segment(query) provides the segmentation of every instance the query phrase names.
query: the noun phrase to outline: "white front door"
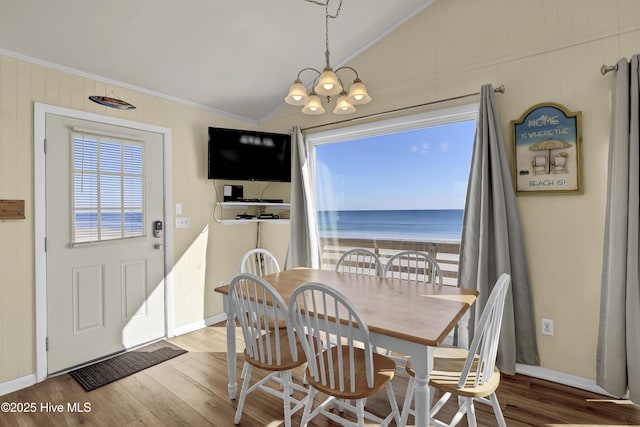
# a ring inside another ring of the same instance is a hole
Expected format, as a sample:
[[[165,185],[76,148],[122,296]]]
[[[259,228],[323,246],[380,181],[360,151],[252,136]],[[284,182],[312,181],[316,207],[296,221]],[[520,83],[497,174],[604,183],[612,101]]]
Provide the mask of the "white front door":
[[[161,134],[55,115],[46,114],[46,229],[48,373],[55,373],[165,336],[164,253],[164,231],[154,232],[156,221],[163,223],[163,138]]]

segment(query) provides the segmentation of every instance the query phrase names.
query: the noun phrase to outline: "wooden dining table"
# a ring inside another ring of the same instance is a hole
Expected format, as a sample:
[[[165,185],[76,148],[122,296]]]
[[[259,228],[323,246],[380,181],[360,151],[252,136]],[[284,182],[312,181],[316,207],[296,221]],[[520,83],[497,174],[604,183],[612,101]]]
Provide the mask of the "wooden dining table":
[[[296,268],[262,277],[279,292],[287,303],[295,288],[306,282],[316,282],[332,286],[346,296],[359,311],[370,329],[372,344],[378,347],[392,350],[411,356],[411,365],[416,374],[415,402],[416,416],[415,425],[422,427],[429,426],[430,401],[428,379],[433,366],[433,356],[435,348],[439,347],[476,299],[478,291],[450,286],[419,285],[399,279],[371,277],[350,273],[340,273],[330,270]],[[231,399],[235,399],[237,390],[236,377],[236,332],[234,315],[229,306],[228,292],[229,285],[215,287],[215,291],[223,295],[224,310],[227,314],[227,332],[228,390]]]

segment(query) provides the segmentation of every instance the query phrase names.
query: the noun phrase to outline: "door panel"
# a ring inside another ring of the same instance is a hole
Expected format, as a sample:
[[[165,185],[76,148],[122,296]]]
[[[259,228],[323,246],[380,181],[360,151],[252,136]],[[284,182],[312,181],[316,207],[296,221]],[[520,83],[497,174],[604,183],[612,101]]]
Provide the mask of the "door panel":
[[[78,335],[85,332],[90,333],[93,329],[105,326],[104,318],[105,308],[104,293],[105,293],[103,277],[104,265],[73,269],[73,298],[74,334]]]
[[[164,194],[163,187],[163,136],[159,134],[48,114],[46,118],[47,152],[46,156],[47,258],[47,331],[49,347],[47,358],[48,373],[58,372],[165,336],[164,251],[164,237],[154,237],[152,221],[163,221]]]

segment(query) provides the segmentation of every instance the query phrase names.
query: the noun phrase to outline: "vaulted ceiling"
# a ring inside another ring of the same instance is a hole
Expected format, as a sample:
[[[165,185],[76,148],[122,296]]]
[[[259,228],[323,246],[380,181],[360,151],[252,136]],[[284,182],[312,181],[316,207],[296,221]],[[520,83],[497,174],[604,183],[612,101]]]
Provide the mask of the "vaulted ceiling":
[[[247,120],[259,122],[284,105],[284,96],[300,69],[307,67],[323,68],[325,59],[325,11],[318,1],[286,0],[0,0],[0,53],[84,75],[102,81],[168,97]],[[339,17],[330,21],[330,38],[331,64],[334,68],[346,62],[427,6],[435,0],[344,0]],[[340,0],[331,0],[329,12],[334,13]]]

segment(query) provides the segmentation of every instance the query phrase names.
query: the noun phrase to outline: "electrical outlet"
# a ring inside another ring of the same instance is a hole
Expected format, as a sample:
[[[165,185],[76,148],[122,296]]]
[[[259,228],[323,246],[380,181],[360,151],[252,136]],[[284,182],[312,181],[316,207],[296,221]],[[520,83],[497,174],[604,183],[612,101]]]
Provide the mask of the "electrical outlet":
[[[554,333],[553,320],[549,319],[542,319],[541,324],[542,328],[541,333],[544,335],[550,335],[550,336],[554,335]]]

